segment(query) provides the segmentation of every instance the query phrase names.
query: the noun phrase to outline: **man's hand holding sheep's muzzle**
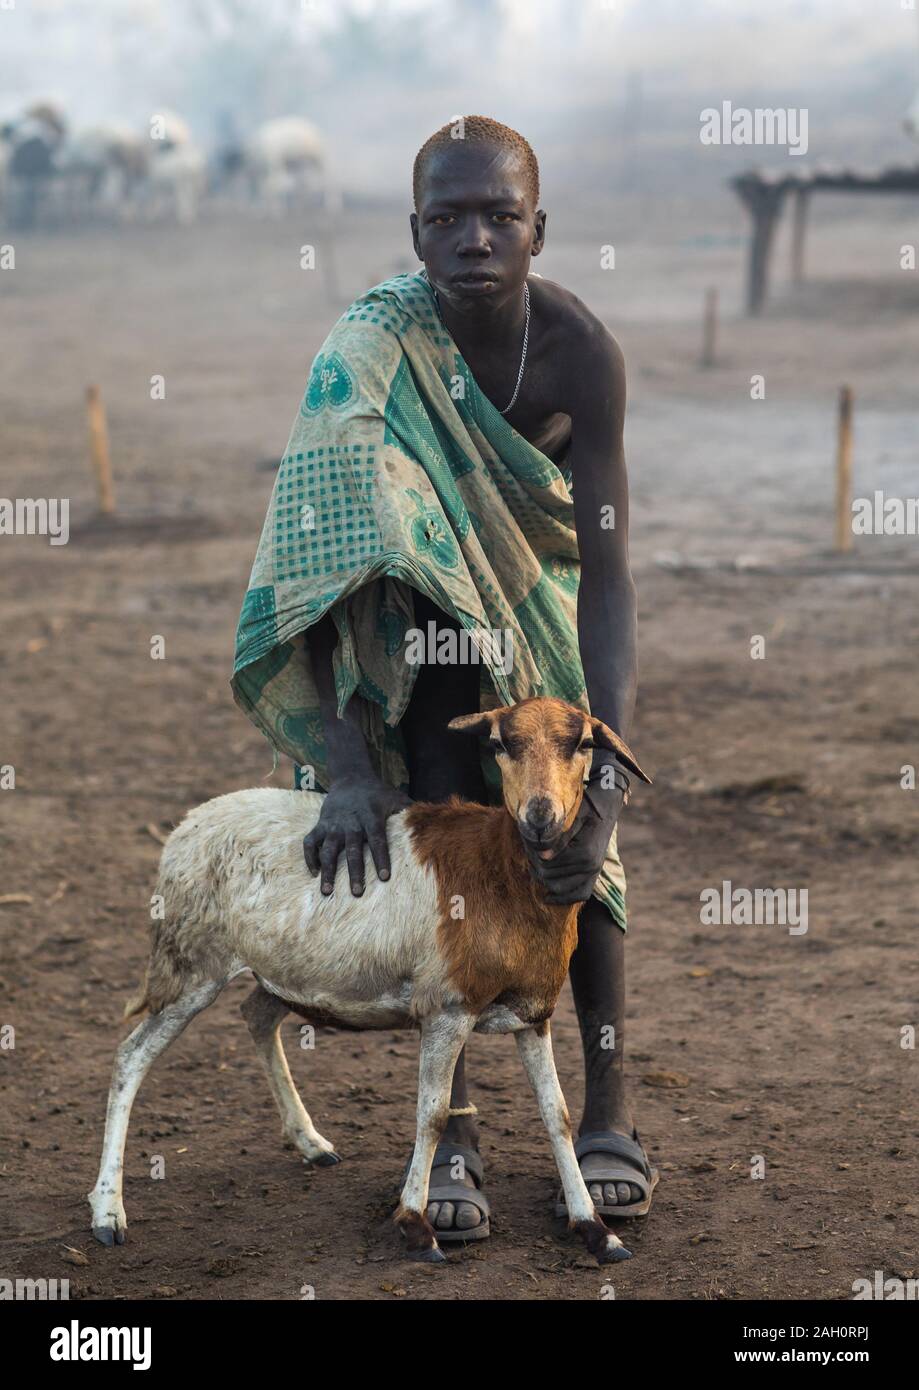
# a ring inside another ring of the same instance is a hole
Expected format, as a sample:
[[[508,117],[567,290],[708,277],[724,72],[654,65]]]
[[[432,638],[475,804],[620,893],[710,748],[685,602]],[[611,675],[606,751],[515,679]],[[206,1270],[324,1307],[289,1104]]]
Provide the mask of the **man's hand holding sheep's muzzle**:
[[[525,854],[550,903],[571,904],[588,900],[601,870],[623,802],[627,780],[622,770],[626,768],[644,781],[649,781],[622,738],[600,719],[554,697],[525,700],[516,705],[453,718],[447,728],[487,737],[501,770],[503,798],[518,827]]]
[[[588,901],[603,865],[608,846],[624,802],[624,790],[614,784],[611,776],[607,787],[599,777],[592,781],[571,827],[562,837],[549,858],[545,858],[536,845],[524,840],[524,847],[534,875],[542,885],[548,901],[557,904],[569,904]]]

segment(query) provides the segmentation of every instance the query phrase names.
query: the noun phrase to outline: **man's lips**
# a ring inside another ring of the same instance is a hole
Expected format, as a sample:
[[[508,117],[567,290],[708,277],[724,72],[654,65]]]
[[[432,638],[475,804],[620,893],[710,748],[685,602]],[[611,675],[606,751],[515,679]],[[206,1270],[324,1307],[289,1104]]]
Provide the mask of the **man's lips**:
[[[497,277],[493,272],[473,271],[467,271],[458,274],[453,277],[453,283],[497,283]]]

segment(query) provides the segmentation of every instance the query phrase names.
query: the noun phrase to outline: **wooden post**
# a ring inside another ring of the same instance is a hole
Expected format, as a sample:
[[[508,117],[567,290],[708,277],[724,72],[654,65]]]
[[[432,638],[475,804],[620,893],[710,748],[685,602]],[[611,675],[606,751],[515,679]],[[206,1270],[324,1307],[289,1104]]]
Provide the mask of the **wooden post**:
[[[852,550],[853,538],[851,522],[852,458],[852,417],[853,395],[851,387],[845,386],[841,389],[839,399],[836,479],[836,552],[844,553]]]
[[[747,276],[747,312],[752,315],[759,314],[765,302],[768,286],[769,265],[774,235],[788,185],[756,174],[750,174],[734,179],[733,186],[749,212],[752,220],[752,232],[749,245]]]
[[[779,206],[774,198],[764,196],[756,201],[753,211],[754,223],[750,254],[750,262],[748,292],[748,310],[751,315],[758,315],[763,308],[767,295],[770,257]]]
[[[810,190],[804,187],[800,187],[795,190],[793,209],[791,270],[792,283],[802,284],[805,277],[805,246]]]
[[[112,515],[115,511],[115,507],[106,416],[98,385],[90,385],[86,392],[87,414],[89,432],[91,461],[96,482],[99,510],[103,515]]]
[[[715,365],[716,344],[718,317],[718,289],[713,287],[706,290],[704,312],[703,335],[703,347],[701,361],[702,367],[711,367]]]

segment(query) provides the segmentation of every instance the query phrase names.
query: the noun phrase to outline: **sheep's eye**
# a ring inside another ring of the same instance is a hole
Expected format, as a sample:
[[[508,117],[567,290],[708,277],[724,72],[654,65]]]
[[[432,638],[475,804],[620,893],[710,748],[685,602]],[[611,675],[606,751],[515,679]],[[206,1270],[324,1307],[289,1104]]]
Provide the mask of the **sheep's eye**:
[[[594,749],[596,745],[594,743],[592,739],[588,738],[581,743],[579,747],[579,751],[588,751]]]
[[[489,746],[492,752],[495,754],[506,751],[502,742],[496,738],[491,738],[489,741]]]

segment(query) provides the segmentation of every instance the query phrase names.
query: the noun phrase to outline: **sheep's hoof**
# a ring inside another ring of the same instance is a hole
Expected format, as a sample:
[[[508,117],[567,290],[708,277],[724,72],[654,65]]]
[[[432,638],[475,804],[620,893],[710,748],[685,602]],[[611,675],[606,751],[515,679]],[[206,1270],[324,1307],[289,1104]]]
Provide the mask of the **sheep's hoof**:
[[[126,1231],[105,1226],[92,1226],[92,1234],[97,1241],[107,1248],[111,1248],[115,1245],[124,1245],[126,1237]]]
[[[598,1263],[602,1265],[615,1263],[630,1259],[632,1258],[632,1253],[628,1249],[620,1245],[600,1251],[597,1256]]]
[[[312,1166],[323,1167],[328,1167],[337,1165],[342,1161],[341,1157],[333,1151],[320,1154],[318,1157],[309,1161]]]
[[[415,1261],[433,1264],[446,1263],[448,1258],[436,1244],[433,1246],[408,1252],[408,1258]]]

